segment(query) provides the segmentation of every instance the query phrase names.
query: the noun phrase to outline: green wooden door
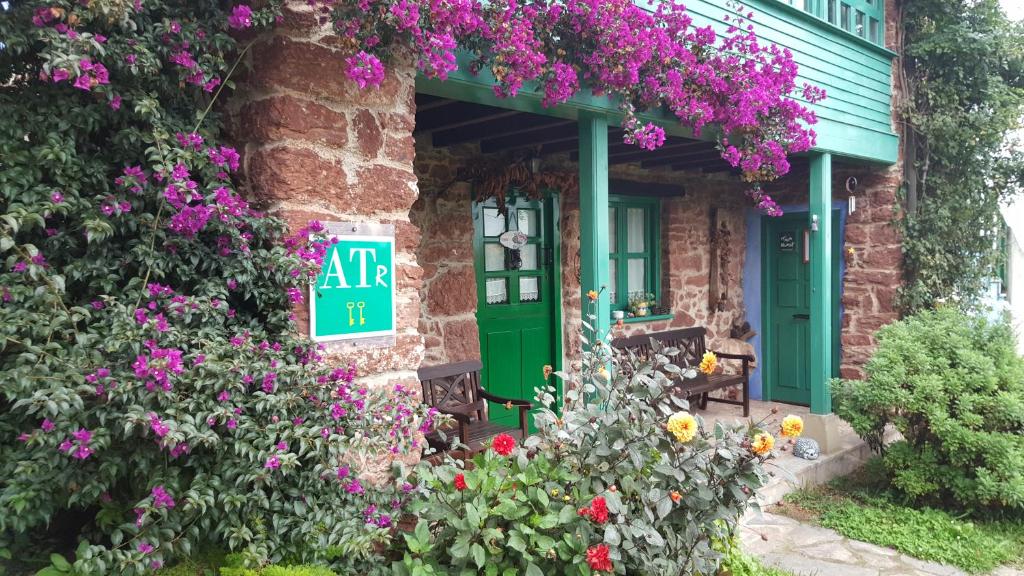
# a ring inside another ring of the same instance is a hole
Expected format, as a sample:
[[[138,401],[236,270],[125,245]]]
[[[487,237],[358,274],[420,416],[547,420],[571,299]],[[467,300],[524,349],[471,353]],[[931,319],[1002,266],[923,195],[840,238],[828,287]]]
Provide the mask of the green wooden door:
[[[782,217],[765,219],[764,243],[766,271],[765,295],[766,327],[763,368],[768,399],[797,404],[809,405],[811,400],[810,357],[812,346],[810,340],[810,316],[811,284],[808,239],[808,213],[788,213]],[[833,315],[833,376],[838,375],[839,355],[839,310],[841,241],[838,211],[833,211],[833,272],[832,285]]]
[[[483,367],[482,384],[490,393],[509,398],[534,400],[536,387],[544,385],[544,365],[556,365],[558,284],[555,252],[557,247],[553,202],[550,198],[542,201],[509,198],[505,215],[500,213],[493,201],[474,204],[474,250],[478,297],[477,316]],[[490,420],[516,425],[519,412],[492,403],[489,414]],[[517,252],[501,244],[502,235],[516,230],[525,234],[525,243]]]

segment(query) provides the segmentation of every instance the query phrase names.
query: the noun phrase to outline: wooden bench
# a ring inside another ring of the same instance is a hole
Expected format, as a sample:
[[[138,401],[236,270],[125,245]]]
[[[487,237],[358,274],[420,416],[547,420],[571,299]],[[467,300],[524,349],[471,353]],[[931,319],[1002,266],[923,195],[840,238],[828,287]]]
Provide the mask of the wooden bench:
[[[480,386],[480,372],[483,364],[477,359],[463,362],[419,368],[418,374],[423,393],[423,401],[440,412],[452,416],[456,425],[443,431],[449,440],[443,440],[436,431],[426,435],[429,445],[442,453],[449,450],[452,436],[457,434],[461,442],[469,447],[470,454],[482,450],[489,444],[490,439],[499,434],[508,433],[520,441],[528,435],[528,413],[533,404],[524,400],[504,398],[489,393]],[[518,427],[490,421],[488,414],[488,401],[503,405],[503,409],[518,409]]]
[[[700,374],[694,379],[678,379],[673,392],[688,398],[699,397],[699,407],[705,410],[709,401],[742,406],[744,418],[749,416],[749,381],[750,365],[755,359],[749,355],[714,352],[717,357],[724,360],[742,360],[742,374]],[[698,367],[706,350],[706,328],[702,327],[687,328],[618,338],[612,341],[613,347],[631,352],[641,358],[648,358],[652,351],[652,340],[656,340],[664,347],[678,348],[678,355],[668,357],[673,364],[680,367]],[[735,385],[742,385],[742,400],[710,397],[710,392],[730,387]]]

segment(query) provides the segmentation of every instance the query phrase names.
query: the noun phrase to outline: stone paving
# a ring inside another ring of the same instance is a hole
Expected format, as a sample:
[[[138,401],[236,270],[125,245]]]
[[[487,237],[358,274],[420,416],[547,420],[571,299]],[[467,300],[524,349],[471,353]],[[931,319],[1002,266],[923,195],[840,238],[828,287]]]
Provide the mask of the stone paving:
[[[809,525],[787,517],[769,513],[752,511],[744,518],[740,531],[741,545],[746,552],[760,559],[764,564],[804,576],[959,576],[967,573],[955,567],[914,559],[895,550],[849,539],[830,529]],[[1006,566],[993,572],[993,576],[1024,576],[1024,572]]]

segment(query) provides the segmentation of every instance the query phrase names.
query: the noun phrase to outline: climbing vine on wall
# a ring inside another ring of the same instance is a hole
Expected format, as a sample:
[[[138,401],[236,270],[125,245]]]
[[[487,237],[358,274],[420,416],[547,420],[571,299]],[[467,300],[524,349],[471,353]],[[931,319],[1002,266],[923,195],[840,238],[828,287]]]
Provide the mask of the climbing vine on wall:
[[[907,312],[932,306],[938,299],[956,297],[969,304],[982,292],[999,258],[994,235],[999,222],[999,204],[1017,192],[1024,177],[1024,153],[1019,146],[1007,145],[1007,134],[1019,127],[1024,110],[1024,25],[1009,21],[995,0],[905,0],[894,7],[901,11],[903,58],[899,79],[906,94],[900,108],[906,154],[905,217],[899,220],[904,246],[905,285],[901,295],[901,306]]]

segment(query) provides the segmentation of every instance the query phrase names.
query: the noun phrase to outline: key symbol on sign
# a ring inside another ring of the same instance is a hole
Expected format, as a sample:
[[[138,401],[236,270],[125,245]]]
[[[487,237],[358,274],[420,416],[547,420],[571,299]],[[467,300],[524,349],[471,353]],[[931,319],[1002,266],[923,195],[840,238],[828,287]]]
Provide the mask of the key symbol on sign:
[[[365,301],[360,301],[357,305],[359,309],[359,321],[360,325],[365,325],[364,311],[365,305]]]
[[[355,306],[355,302],[348,302],[346,305],[348,312],[349,318],[348,325],[352,327],[355,323],[353,312]]]

